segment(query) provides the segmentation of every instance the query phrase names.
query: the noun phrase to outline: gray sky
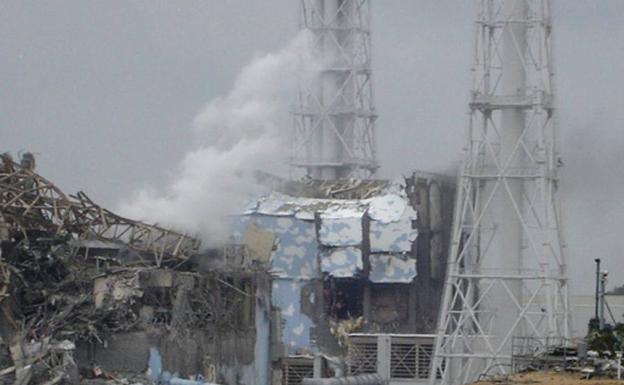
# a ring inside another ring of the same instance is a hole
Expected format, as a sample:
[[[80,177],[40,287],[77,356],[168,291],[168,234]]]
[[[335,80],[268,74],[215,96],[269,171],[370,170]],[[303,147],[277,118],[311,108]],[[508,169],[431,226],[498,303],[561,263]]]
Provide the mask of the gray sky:
[[[297,29],[297,0],[129,1],[79,1],[45,2],[4,0],[0,4],[0,149],[15,153],[23,148],[38,153],[38,170],[69,193],[81,189],[105,205],[115,206],[139,186],[163,186],[175,172],[177,163],[192,145],[190,122],[209,99],[227,92],[237,72],[255,56],[284,46]],[[562,184],[570,266],[575,291],[591,291],[593,258],[602,256],[611,272],[624,268],[619,232],[624,222],[624,77],[622,67],[624,60],[624,3],[620,0],[562,0],[555,2],[556,64],[565,170]],[[415,168],[433,171],[451,170],[458,160],[465,132],[473,34],[473,1],[461,0],[382,0],[373,3],[373,58],[376,105],[379,114],[377,138],[382,177],[392,177]]]

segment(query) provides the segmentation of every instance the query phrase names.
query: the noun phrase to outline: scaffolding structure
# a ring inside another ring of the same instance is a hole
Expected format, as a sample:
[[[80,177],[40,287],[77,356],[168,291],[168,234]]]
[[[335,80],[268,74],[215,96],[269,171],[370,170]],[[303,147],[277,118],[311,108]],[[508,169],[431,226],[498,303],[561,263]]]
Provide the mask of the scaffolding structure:
[[[371,177],[378,167],[376,159],[374,134],[376,114],[374,108],[371,77],[370,5],[368,0],[301,0],[301,27],[312,35],[315,49],[320,58],[320,74],[312,81],[300,83],[298,101],[294,112],[295,128],[291,165],[305,169],[309,177],[328,180]]]
[[[550,338],[568,337],[570,333],[566,267],[557,194],[559,181],[557,171],[561,164],[559,152],[555,104],[551,11],[550,0],[477,0],[476,40],[467,142],[459,179],[452,238],[430,382],[448,384],[464,384],[475,380],[482,374],[508,373],[511,367],[512,337]]]

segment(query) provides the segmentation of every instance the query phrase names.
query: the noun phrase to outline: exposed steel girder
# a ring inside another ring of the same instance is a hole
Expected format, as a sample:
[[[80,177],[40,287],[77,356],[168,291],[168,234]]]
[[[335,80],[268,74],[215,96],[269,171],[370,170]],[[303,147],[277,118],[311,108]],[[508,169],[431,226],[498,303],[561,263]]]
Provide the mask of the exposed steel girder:
[[[78,239],[106,241],[124,245],[139,252],[153,255],[158,266],[166,259],[185,259],[199,248],[200,241],[193,237],[161,227],[122,217],[96,204],[83,192],[67,196],[57,186],[33,171],[19,165],[6,155],[0,156],[0,213],[6,222],[17,227],[22,231],[31,230],[44,230],[59,236],[69,235]]]

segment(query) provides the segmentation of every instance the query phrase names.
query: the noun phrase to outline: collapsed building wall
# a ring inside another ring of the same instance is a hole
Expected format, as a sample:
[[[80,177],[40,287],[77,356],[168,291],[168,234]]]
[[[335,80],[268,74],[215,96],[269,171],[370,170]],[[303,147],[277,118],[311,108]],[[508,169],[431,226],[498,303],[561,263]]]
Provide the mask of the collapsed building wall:
[[[225,384],[266,385],[269,381],[270,297],[271,279],[261,261],[248,257],[247,250],[239,245],[197,254],[199,242],[194,238],[171,230],[121,217],[93,203],[83,192],[69,197],[50,182],[33,172],[34,161],[19,165],[4,153],[0,158],[0,347],[0,381],[22,385],[41,383],[77,383],[80,377],[112,378],[125,371],[143,375],[151,370],[152,380],[159,380],[163,376],[182,376],[186,378],[204,378]]]
[[[83,194],[69,197],[28,168],[22,169],[4,157],[0,175],[0,205],[5,221],[0,221],[0,235],[3,241],[0,257],[0,365],[15,376],[44,354],[57,365],[49,376],[66,376],[70,366],[87,378],[114,372],[145,372],[201,378],[230,385],[298,384],[303,377],[329,375],[343,371],[349,333],[429,333],[434,326],[443,281],[454,190],[453,183],[443,176],[416,173],[399,183],[372,180],[287,182],[264,175],[275,191],[257,201],[243,214],[232,219],[232,243],[224,248],[198,253],[196,239],[118,216],[94,204]],[[327,358],[324,364],[311,365],[320,356]]]
[[[52,340],[59,341],[68,340],[76,345],[74,358],[77,368],[87,377],[103,373],[146,373],[151,352],[156,351],[161,358],[163,370],[186,378],[200,374],[211,381],[230,384],[266,384],[268,380],[269,348],[270,276],[260,267],[200,271],[190,264],[179,270],[146,265],[136,258],[120,263],[120,249],[90,249],[85,258],[84,248],[70,248],[64,241],[50,241],[53,237],[31,236],[27,245],[13,239],[2,243],[1,265],[10,269],[13,275],[5,287],[7,295],[1,303],[3,349],[13,346],[29,346],[31,341]],[[106,250],[102,254],[93,250]]]
[[[268,278],[256,272],[202,272],[166,274],[157,270],[149,273],[152,278],[140,283],[137,289],[141,296],[137,309],[140,320],[134,331],[113,334],[105,343],[94,341],[78,346],[84,348],[78,358],[79,362],[95,362],[103,369],[110,371],[145,372],[150,350],[156,349],[161,356],[163,369],[171,373],[177,373],[183,377],[201,374],[211,382],[255,384],[258,376],[256,364],[264,367],[268,363],[256,354],[257,333],[268,333],[268,326],[264,315],[266,307],[264,290],[269,283]],[[99,286],[96,279],[96,308],[98,303]],[[107,292],[114,293],[120,291],[113,287]],[[159,273],[156,280],[153,273]]]

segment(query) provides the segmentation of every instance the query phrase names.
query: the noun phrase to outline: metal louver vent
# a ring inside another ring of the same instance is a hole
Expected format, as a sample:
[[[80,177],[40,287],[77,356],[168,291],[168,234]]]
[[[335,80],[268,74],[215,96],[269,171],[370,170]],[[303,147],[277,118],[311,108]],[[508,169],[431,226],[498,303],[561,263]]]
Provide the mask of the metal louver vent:
[[[430,372],[432,361],[434,348],[433,345],[419,345],[418,366],[418,378],[429,378]],[[440,372],[435,378],[439,378]]]
[[[418,353],[418,345],[411,343],[392,343],[391,348],[391,357],[390,362],[391,374],[391,378],[416,378],[418,367],[417,359]]]
[[[314,373],[313,366],[313,360],[306,358],[287,358],[282,363],[282,385],[301,385],[303,378],[312,378]]]
[[[351,341],[348,351],[348,358],[350,374],[355,375],[377,373],[377,338],[371,338],[367,340],[359,340]]]
[[[427,379],[429,376],[433,350],[433,344],[421,344],[414,342],[400,342],[392,341],[391,345],[390,370],[390,374],[391,378],[402,379]]]
[[[432,335],[418,334],[369,334],[360,333],[350,335],[348,353],[349,375],[355,375],[375,373],[391,381],[417,383],[428,379],[430,374],[434,347],[434,340]],[[438,369],[437,378],[442,373]]]

